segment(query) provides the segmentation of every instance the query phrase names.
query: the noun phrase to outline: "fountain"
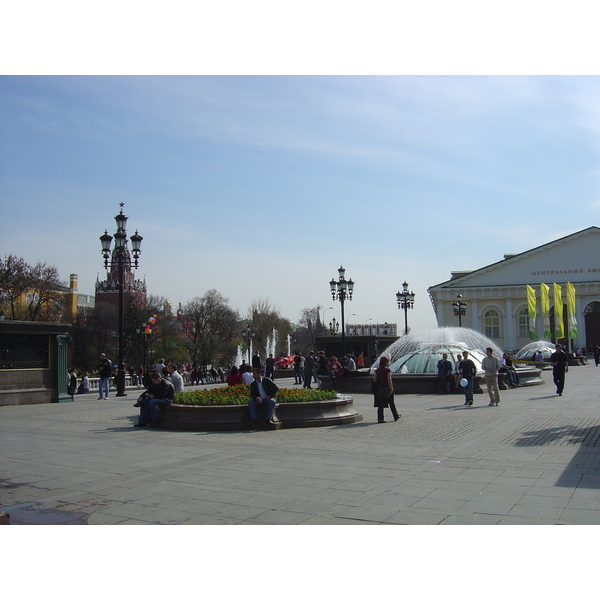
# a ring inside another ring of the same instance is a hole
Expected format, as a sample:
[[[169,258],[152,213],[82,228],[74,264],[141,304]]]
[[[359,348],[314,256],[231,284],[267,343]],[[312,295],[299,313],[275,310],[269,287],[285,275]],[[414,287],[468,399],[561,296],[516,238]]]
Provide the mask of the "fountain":
[[[242,346],[238,344],[237,348],[235,362],[234,361],[235,366],[239,367],[242,363]]]
[[[492,347],[494,357],[502,357],[502,350],[491,340],[473,329],[445,327],[418,331],[398,339],[380,355],[389,357],[396,393],[413,393],[438,392],[437,364],[445,352],[448,356],[448,360],[454,365],[458,354],[466,350],[477,367],[477,373],[474,389],[475,393],[482,393],[479,383],[484,378],[481,363],[485,355],[485,348]],[[336,390],[346,393],[370,393],[371,375],[380,363],[378,359],[370,370],[366,369],[354,376],[350,376],[336,383]],[[539,377],[540,369],[519,369],[519,378],[522,384],[528,385],[543,383]],[[501,376],[501,390],[505,388]]]
[[[515,356],[515,360],[531,362],[534,361],[538,350],[542,353],[542,359],[545,361],[549,361],[551,355],[555,350],[555,344],[546,340],[542,340],[530,343],[523,347]]]
[[[448,359],[454,364],[457,354],[467,351],[480,370],[482,361],[486,354],[486,347],[492,347],[494,357],[501,358],[502,350],[488,338],[473,329],[444,327],[417,331],[401,338],[386,349],[381,356],[387,356],[390,360],[390,368],[393,373],[432,373],[437,374],[437,364],[444,353],[448,354]],[[378,359],[371,369],[371,373],[380,364]]]
[[[272,335],[267,338],[265,350],[266,350],[265,358],[271,354],[276,357],[277,332],[277,330],[273,327]]]

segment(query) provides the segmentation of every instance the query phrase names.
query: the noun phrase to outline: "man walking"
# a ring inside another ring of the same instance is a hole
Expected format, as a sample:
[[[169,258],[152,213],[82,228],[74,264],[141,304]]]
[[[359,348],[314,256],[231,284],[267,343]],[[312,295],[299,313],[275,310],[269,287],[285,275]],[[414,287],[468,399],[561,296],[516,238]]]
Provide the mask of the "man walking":
[[[470,358],[468,352],[464,350],[463,355],[463,359],[459,366],[461,377],[467,381],[467,385],[464,387],[465,399],[465,406],[473,406],[473,394],[474,378],[476,374],[476,366]]]
[[[492,348],[487,347],[486,350],[486,356],[482,361],[482,367],[485,373],[485,379],[490,401],[489,406],[499,406],[500,396],[498,386],[498,371],[500,367],[498,358],[494,357]]]
[[[568,358],[562,348],[561,344],[556,344],[555,349],[557,350],[550,356],[550,362],[553,368],[553,379],[556,386],[556,393],[561,397],[564,387],[565,379],[565,375],[568,370]]]

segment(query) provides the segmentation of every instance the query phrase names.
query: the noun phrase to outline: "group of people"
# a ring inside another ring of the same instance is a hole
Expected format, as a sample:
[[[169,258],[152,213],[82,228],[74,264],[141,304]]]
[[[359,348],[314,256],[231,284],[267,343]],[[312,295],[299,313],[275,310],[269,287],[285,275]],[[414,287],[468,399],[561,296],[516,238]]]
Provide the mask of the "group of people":
[[[321,379],[329,377],[334,382],[341,377],[347,372],[353,372],[365,366],[363,351],[356,357],[352,351],[345,355],[341,362],[336,356],[332,356],[328,359],[323,351],[316,352],[310,351],[305,357],[301,352],[297,351],[294,357],[294,384],[297,385],[303,384],[303,388],[311,389],[313,381],[319,388],[321,385]]]
[[[266,422],[272,424],[278,388],[274,382],[275,362],[272,353],[263,365],[258,350],[252,358],[252,364],[248,365],[243,360],[241,367],[233,366],[226,372],[215,371],[214,379],[224,382],[231,386],[241,384],[250,385],[250,394],[248,402],[251,423],[257,423],[257,405],[266,405]],[[140,408],[140,416],[136,427],[157,426],[160,422],[159,406],[172,404],[176,392],[184,389],[185,379],[174,364],[166,365],[164,359],[159,359],[155,367],[144,371],[145,389],[134,405]],[[317,353],[311,351],[305,356],[296,351],[294,359],[294,376],[296,385],[303,384],[304,388],[311,389],[314,382],[320,388],[322,378],[328,377],[333,381],[365,365],[362,353],[356,358],[351,352],[345,356],[343,366],[335,355],[327,359],[323,350]],[[477,367],[466,350],[457,355],[454,365],[449,361],[446,352],[437,364],[438,378],[444,393],[462,387],[465,397],[465,406],[473,406],[473,390]],[[499,406],[500,396],[498,385],[498,373],[506,373],[510,387],[520,386],[518,374],[512,362],[511,353],[505,352],[500,359],[494,356],[492,348],[486,348],[486,355],[481,364],[489,396],[489,406]],[[373,375],[372,390],[379,423],[385,422],[384,409],[389,407],[395,422],[400,418],[394,402],[394,391],[389,358],[383,355]],[[556,344],[555,351],[550,358],[557,395],[563,396],[565,375],[568,371],[568,356],[561,344]],[[113,366],[105,354],[101,354],[98,369],[99,377],[99,399],[107,398]],[[89,380],[85,372],[81,374],[81,383],[78,384],[76,371],[69,371],[69,391],[70,395],[89,392]],[[595,355],[597,365],[600,359],[600,350]]]
[[[472,406],[473,402],[473,387],[477,369],[468,352],[464,351],[456,356],[454,365],[448,360],[448,356],[445,352],[437,364],[437,373],[441,389],[446,393],[450,393],[453,389],[458,391],[462,386],[465,397],[465,405]],[[490,399],[489,406],[498,406],[500,401],[498,385],[498,373],[506,373],[509,387],[518,387],[520,384],[517,371],[513,364],[511,354],[507,352],[503,353],[502,358],[493,357],[493,348],[486,348],[486,356],[482,361],[482,366]]]

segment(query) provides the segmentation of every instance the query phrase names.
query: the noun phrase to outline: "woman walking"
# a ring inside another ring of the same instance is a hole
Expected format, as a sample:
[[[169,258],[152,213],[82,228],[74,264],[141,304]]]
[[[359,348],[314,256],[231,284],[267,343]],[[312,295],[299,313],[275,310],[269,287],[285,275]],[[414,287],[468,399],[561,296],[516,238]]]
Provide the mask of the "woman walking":
[[[391,371],[389,367],[390,362],[388,357],[385,356],[380,359],[379,366],[374,373],[373,379],[374,405],[377,409],[378,423],[384,423],[384,408],[390,407],[395,422],[402,416],[398,414],[394,401],[394,394]]]

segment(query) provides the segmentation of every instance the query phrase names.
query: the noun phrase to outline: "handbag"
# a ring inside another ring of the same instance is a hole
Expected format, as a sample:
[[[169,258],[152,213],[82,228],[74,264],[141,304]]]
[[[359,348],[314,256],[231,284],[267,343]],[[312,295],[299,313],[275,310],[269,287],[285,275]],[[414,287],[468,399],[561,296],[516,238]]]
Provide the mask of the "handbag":
[[[377,401],[388,401],[390,396],[390,391],[388,386],[387,385],[377,384],[376,397]]]

